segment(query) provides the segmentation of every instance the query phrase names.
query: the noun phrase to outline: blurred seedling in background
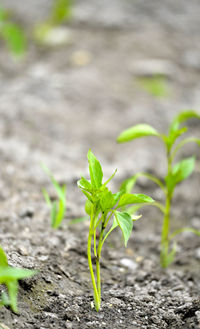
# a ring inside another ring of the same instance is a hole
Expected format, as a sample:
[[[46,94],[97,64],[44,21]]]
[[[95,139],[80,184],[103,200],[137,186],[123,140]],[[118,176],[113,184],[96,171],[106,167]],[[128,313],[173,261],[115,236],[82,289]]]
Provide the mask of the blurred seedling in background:
[[[37,25],[36,25],[34,33],[36,40],[41,43],[45,44],[54,45],[58,45],[64,43],[68,40],[68,34],[66,29],[59,28],[60,25],[65,22],[69,21],[72,17],[72,10],[74,1],[72,0],[54,0],[52,9],[50,13],[48,18],[43,22]]]
[[[25,34],[23,30],[17,23],[13,22],[13,19],[10,13],[1,7],[0,8],[0,38],[4,40],[10,52],[16,57],[18,57],[24,55],[26,51],[27,45]]]
[[[16,313],[18,313],[17,303],[18,285],[18,281],[22,279],[30,277],[36,273],[36,271],[32,270],[25,269],[12,267],[8,265],[8,262],[7,257],[1,246],[0,247],[0,283],[1,285],[5,285],[7,288],[7,292],[2,291],[0,298],[0,307],[3,306],[8,306]]]
[[[144,89],[146,91],[153,96],[157,98],[167,98],[169,95],[169,87],[167,82],[166,77],[165,77],[161,75],[155,75],[151,76],[138,78],[138,82],[140,87]]]
[[[166,150],[167,166],[167,172],[165,177],[161,180],[155,176],[147,173],[141,172],[124,181],[121,187],[125,192],[130,193],[138,178],[143,176],[157,184],[163,191],[165,196],[165,204],[156,201],[153,205],[159,208],[163,214],[163,222],[161,240],[161,251],[160,258],[161,266],[165,268],[174,260],[176,249],[176,245],[175,240],[171,247],[171,242],[176,235],[185,231],[190,231],[200,236],[200,232],[197,230],[190,227],[183,227],[171,233],[170,231],[171,209],[171,205],[176,185],[190,176],[194,170],[195,166],[195,158],[193,157],[186,158],[174,164],[174,159],[178,151],[184,147],[184,145],[192,142],[197,143],[200,147],[200,139],[193,137],[188,137],[177,142],[177,139],[187,132],[187,127],[180,127],[181,124],[189,119],[195,118],[200,119],[200,115],[193,111],[184,111],[174,118],[174,119],[170,125],[168,135],[161,134],[151,126],[146,124],[138,124],[122,132],[116,140],[120,143],[128,142],[140,137],[153,136],[158,137],[163,143]],[[126,209],[130,213],[136,210],[136,207]]]
[[[132,194],[121,191],[117,193],[112,193],[107,187],[107,185],[114,176],[116,172],[104,183],[102,183],[103,177],[103,173],[101,165],[92,152],[89,149],[88,156],[90,181],[83,177],[78,182],[78,186],[87,198],[85,209],[90,218],[90,224],[88,237],[87,250],[89,268],[90,272],[94,295],[94,302],[96,311],[99,311],[101,304],[101,286],[100,265],[101,253],[104,242],[113,230],[118,227],[121,229],[125,246],[126,246],[131,234],[133,226],[133,222],[142,216],[132,216],[126,212],[120,211],[121,208],[131,204],[145,204],[154,203],[153,199],[146,195],[142,194]],[[92,261],[93,255],[96,263],[96,274],[95,274]],[[100,232],[97,239],[97,229]],[[112,225],[109,224],[112,220]]]
[[[46,166],[47,165],[42,164],[43,169],[49,177],[53,185],[55,190],[58,197],[58,199],[52,201],[46,189],[43,188],[42,190],[45,200],[51,211],[51,227],[54,228],[58,228],[64,218],[66,211],[66,186],[65,184],[61,185],[56,181],[51,172]]]

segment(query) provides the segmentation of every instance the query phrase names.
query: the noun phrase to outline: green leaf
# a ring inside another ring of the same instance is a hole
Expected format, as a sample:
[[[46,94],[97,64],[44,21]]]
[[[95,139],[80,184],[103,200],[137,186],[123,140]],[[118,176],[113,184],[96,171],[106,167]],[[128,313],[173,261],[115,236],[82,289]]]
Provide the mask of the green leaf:
[[[4,267],[0,267],[0,284],[4,284],[7,286],[9,298],[9,304],[11,307],[13,311],[17,313],[17,302],[18,280],[26,278],[31,276],[35,274],[37,272],[36,271],[24,269],[16,268],[9,266],[5,267],[4,265]]]
[[[123,196],[124,192],[125,191],[120,191],[118,192],[113,194],[113,196],[115,200],[115,204],[118,202],[122,194]]]
[[[175,142],[176,140],[176,139],[180,137],[182,135],[188,130],[187,127],[183,127],[183,128],[172,131],[171,130],[169,136],[164,136],[163,140],[164,140],[168,148],[169,151]]]
[[[71,225],[79,223],[90,219],[89,218],[88,216],[84,216],[82,217],[76,218],[69,221],[68,224]]]
[[[90,182],[86,179],[84,177],[80,177],[82,178],[77,182],[78,187],[81,189],[83,189],[89,192],[93,191],[92,190],[92,186]]]
[[[152,77],[146,77],[140,78],[138,82],[139,82],[140,86],[144,89],[150,94],[158,98],[164,98],[168,96],[169,92],[167,82],[165,78],[162,76],[156,75]]]
[[[126,208],[126,212],[130,215],[132,216],[132,215],[144,206],[144,204],[136,204],[138,205],[131,206]]]
[[[87,198],[89,200],[93,203],[93,199],[91,195],[83,189],[81,189],[82,192]]]
[[[2,36],[5,40],[6,41],[9,48],[11,50],[13,54],[18,55],[22,55],[25,53],[27,44],[26,43],[26,39],[23,30],[17,25],[13,23],[9,22],[5,22],[1,28],[0,27],[0,32]]]
[[[115,196],[111,193],[113,192],[107,191],[103,193],[100,199],[100,205],[103,212],[109,209],[113,208],[116,203],[117,202]]]
[[[155,201],[152,198],[146,195],[142,194],[132,194],[126,193],[122,195],[120,199],[117,208],[122,207],[130,204],[145,203],[152,203]]]
[[[171,125],[170,126],[170,131],[174,131],[178,129],[180,124],[183,122],[188,120],[189,119],[195,118],[200,119],[200,114],[192,110],[187,110],[189,111],[184,111],[179,114],[179,115],[175,117]]]
[[[6,293],[7,292],[2,291],[4,292],[1,293],[0,306],[4,306],[4,305],[8,306],[10,303],[8,296]],[[2,328],[0,327],[0,329],[4,329]]]
[[[42,191],[44,198],[48,206],[51,208],[52,204],[51,200],[47,191],[44,187],[42,190]]]
[[[2,247],[0,245],[0,265],[1,267],[8,266],[8,262],[7,257]]]
[[[172,172],[171,175],[166,176],[165,180],[167,184],[169,191],[172,193],[176,185],[177,184],[190,176],[194,170],[195,166],[195,158],[193,157],[189,157],[191,158],[187,158],[179,162],[172,168]]]
[[[118,136],[117,141],[117,142],[121,143],[126,142],[139,138],[147,136],[155,136],[160,137],[160,135],[154,128],[147,124],[139,124],[125,130]]]
[[[103,185],[104,186],[106,186],[112,179],[115,175],[117,171],[117,169],[115,169],[115,171],[111,176]]]
[[[49,169],[44,163],[41,163],[41,165],[43,169],[49,177],[50,178],[53,185],[59,198],[62,199],[63,203],[67,202],[66,201],[66,186],[64,183],[63,186],[59,185],[59,183],[58,183]]]
[[[184,180],[191,175],[191,174],[194,170],[195,166],[195,159],[194,157],[190,157],[190,158],[185,159],[179,162],[175,165],[174,166],[172,170],[173,178],[175,179],[176,183],[178,183]]]
[[[58,203],[57,201],[58,207],[58,212],[57,210],[53,225],[51,226],[54,228],[58,228],[62,221],[64,217],[66,209],[65,210],[65,205],[61,199],[60,199]]]
[[[17,302],[18,285],[18,284],[17,280],[12,280],[8,281],[6,285],[7,285],[8,292],[9,296],[9,303],[12,309],[15,313],[18,313]]]
[[[51,212],[51,227],[53,228],[56,221],[57,209],[57,201],[55,201],[52,203]]]
[[[131,217],[128,213],[124,212],[120,212],[116,211],[114,213],[116,221],[114,224],[112,225],[116,225],[116,222],[119,226],[122,232],[124,240],[125,248],[127,245],[127,243],[130,237],[132,230],[133,226],[133,222]]]
[[[52,12],[52,14],[50,20],[52,25],[58,25],[62,23],[64,21],[70,18],[72,14],[71,12],[73,0],[55,0],[54,2],[54,6]]]
[[[91,201],[89,200],[90,199],[86,200],[85,206],[85,210],[88,215],[90,216],[91,214],[92,209],[93,205]]]
[[[96,158],[93,153],[89,149],[88,154],[89,169],[91,182],[93,188],[98,189],[102,186],[103,173],[102,170],[100,163]]]
[[[120,187],[120,190],[123,191],[125,192],[123,193],[130,193],[134,186],[139,176],[139,174],[137,174],[133,176],[123,181],[123,182]]]
[[[9,266],[5,267],[0,267],[0,284],[5,284],[10,280],[18,280],[26,278],[31,276],[35,274],[37,272],[33,270],[24,269],[20,268],[16,268]]]

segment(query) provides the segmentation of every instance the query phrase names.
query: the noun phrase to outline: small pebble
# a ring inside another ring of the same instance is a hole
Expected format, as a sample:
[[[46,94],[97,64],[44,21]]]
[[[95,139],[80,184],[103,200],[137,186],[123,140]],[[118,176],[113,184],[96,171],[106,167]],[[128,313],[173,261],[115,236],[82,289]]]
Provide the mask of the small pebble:
[[[135,270],[137,269],[138,265],[137,263],[136,263],[132,260],[128,258],[124,258],[120,260],[120,264],[123,266],[128,268],[134,271]]]

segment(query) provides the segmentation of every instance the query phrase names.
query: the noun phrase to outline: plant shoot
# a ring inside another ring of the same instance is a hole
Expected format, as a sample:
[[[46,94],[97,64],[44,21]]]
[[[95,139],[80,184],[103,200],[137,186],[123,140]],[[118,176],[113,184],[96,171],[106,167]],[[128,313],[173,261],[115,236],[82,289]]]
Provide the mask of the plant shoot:
[[[175,241],[171,247],[170,243],[176,235],[184,231],[190,231],[200,236],[200,232],[190,227],[183,227],[171,233],[170,228],[170,221],[171,205],[174,194],[175,186],[190,176],[194,170],[195,166],[195,158],[194,156],[186,158],[174,164],[174,160],[177,153],[184,145],[192,142],[197,143],[200,147],[200,139],[193,137],[188,137],[177,142],[178,138],[182,136],[187,131],[187,127],[181,127],[180,125],[187,120],[194,118],[200,119],[200,115],[194,111],[183,111],[177,116],[173,120],[169,127],[168,135],[161,134],[152,127],[146,124],[139,124],[128,129],[122,132],[116,140],[120,143],[131,141],[137,138],[148,136],[154,136],[159,138],[163,143],[166,151],[167,171],[166,176],[161,180],[157,177],[148,173],[140,172],[123,182],[121,189],[127,192],[130,192],[139,177],[144,176],[155,183],[163,190],[165,197],[165,203],[155,202],[153,205],[159,208],[163,215],[163,222],[161,238],[161,251],[160,258],[161,266],[165,268],[174,260],[176,249]],[[136,208],[130,208],[128,211],[129,213]]]
[[[102,248],[105,241],[113,230],[118,227],[121,229],[125,246],[126,246],[130,237],[132,230],[134,221],[142,216],[132,216],[126,212],[120,210],[121,208],[131,204],[145,204],[154,203],[153,199],[146,195],[142,194],[132,194],[121,191],[117,193],[113,193],[108,189],[107,185],[114,176],[116,172],[105,182],[103,184],[103,172],[100,163],[89,149],[88,156],[90,181],[83,177],[78,182],[78,186],[87,198],[85,205],[85,210],[90,218],[90,224],[88,237],[87,250],[88,262],[94,294],[94,302],[96,311],[99,311],[101,304],[101,286],[100,263]],[[94,271],[92,259],[94,258],[96,267],[96,271]],[[99,236],[97,239],[97,230],[99,230]]]

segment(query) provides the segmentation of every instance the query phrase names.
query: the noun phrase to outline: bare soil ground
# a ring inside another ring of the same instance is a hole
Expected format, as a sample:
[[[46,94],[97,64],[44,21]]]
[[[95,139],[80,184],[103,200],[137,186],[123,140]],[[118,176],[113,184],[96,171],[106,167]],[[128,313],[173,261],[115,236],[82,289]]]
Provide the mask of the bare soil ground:
[[[127,328],[154,329],[200,329],[200,266],[200,239],[190,233],[179,235],[176,260],[168,270],[161,270],[159,264],[159,249],[162,220],[160,213],[152,207],[143,209],[143,219],[136,224],[127,249],[123,247],[119,231],[113,235],[104,248],[102,267],[103,302],[101,311],[97,313],[91,309],[92,293],[87,263],[86,246],[88,222],[69,225],[71,220],[84,215],[84,199],[75,184],[81,175],[88,176],[86,153],[90,147],[102,164],[106,178],[118,167],[113,187],[116,191],[122,180],[139,171],[145,170],[161,176],[165,173],[166,166],[163,147],[155,138],[143,139],[124,145],[117,145],[116,138],[122,129],[144,121],[165,132],[171,119],[182,109],[200,109],[200,71],[199,16],[200,6],[198,1],[165,1],[164,5],[159,1],[119,1],[95,1],[75,2],[74,20],[67,27],[71,36],[71,42],[58,48],[48,48],[35,45],[30,48],[25,61],[16,63],[2,47],[0,55],[0,164],[0,242],[7,254],[11,265],[39,270],[38,275],[20,283],[19,298],[19,315],[6,308],[0,309],[0,323],[3,328],[20,329],[104,328],[109,329]],[[179,156],[189,156],[196,152],[197,165],[194,174],[177,189],[173,206],[173,228],[189,224],[200,230],[200,157],[198,148],[191,144]],[[40,190],[45,187],[54,195],[51,184],[39,165],[42,161],[51,169],[58,181],[67,183],[67,214],[60,229],[55,231],[50,228],[49,212]],[[22,6],[12,0],[1,1],[16,10],[17,16],[27,29],[43,16],[50,2],[28,1]],[[153,74],[164,72],[170,93],[164,98],[155,98],[138,85],[138,76],[149,74],[149,67]],[[139,181],[134,192],[141,192],[163,201],[161,193],[151,182]],[[200,122],[190,121],[189,126],[191,133],[200,136]]]

